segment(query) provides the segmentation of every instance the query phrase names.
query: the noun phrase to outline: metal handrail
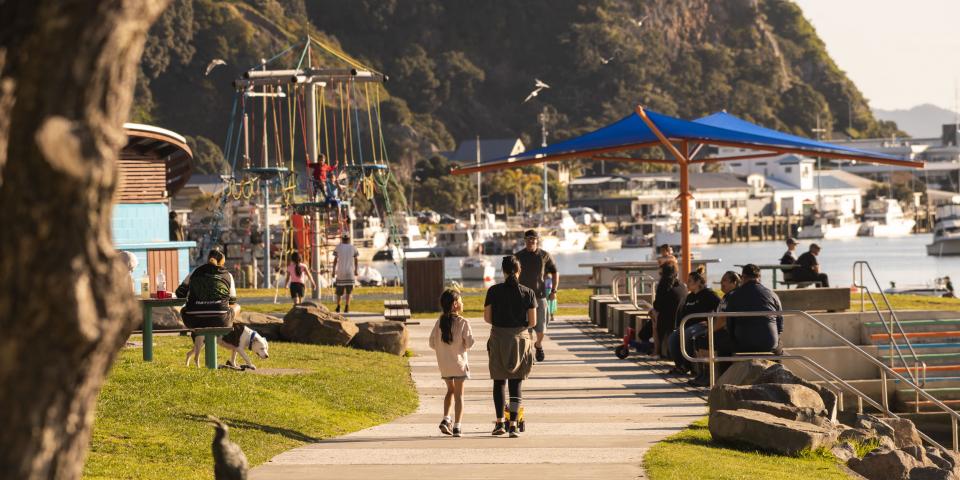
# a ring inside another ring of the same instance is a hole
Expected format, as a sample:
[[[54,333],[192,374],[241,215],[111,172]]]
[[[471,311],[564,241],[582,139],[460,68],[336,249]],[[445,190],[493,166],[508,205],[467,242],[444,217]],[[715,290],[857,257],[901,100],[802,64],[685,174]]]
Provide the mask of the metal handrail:
[[[715,385],[715,365],[717,361],[730,362],[757,359],[797,360],[821,371],[842,385],[849,391],[858,396],[858,406],[864,401],[888,415],[900,418],[888,408],[885,378],[881,384],[883,399],[881,405],[859,390],[809,357],[801,355],[746,355],[731,357],[717,357],[714,348],[714,318],[764,317],[793,315],[805,318],[822,328],[846,346],[852,349],[870,362],[879,367],[881,372],[894,377],[914,388],[918,395],[931,402],[949,415],[951,419],[953,451],[957,452],[960,447],[958,440],[958,421],[960,421],[960,413],[955,411],[911,381],[877,359],[807,312],[798,310],[786,310],[782,311],[740,312],[717,312],[688,314],[680,322],[678,328],[680,351],[683,357],[688,361],[696,363],[709,363],[710,387]],[[706,319],[708,323],[707,333],[708,337],[708,355],[706,359],[690,356],[686,350],[685,330],[687,322],[692,319]],[[944,447],[924,433],[919,432],[921,437],[929,443],[945,451]]]
[[[643,302],[645,305],[641,306],[638,293],[643,293],[644,279],[653,285],[656,281],[652,276],[645,274],[628,274],[624,273],[616,275],[611,282],[611,294],[614,298],[616,302],[621,303],[619,293],[620,281],[627,280],[628,287],[628,294],[630,298],[630,304],[638,309],[651,308],[653,307]],[[638,286],[641,291],[637,292]]]
[[[883,291],[870,265],[867,261],[860,260],[853,263],[853,279],[854,287],[860,289],[861,301],[861,312],[865,312],[864,305],[865,294],[870,300],[876,313],[888,336],[890,348],[890,367],[894,367],[894,352],[915,383],[925,387],[927,376],[927,364],[920,359],[912,344],[906,334],[889,300]],[[873,295],[865,284],[864,266],[867,269],[877,287],[878,292],[886,305],[890,320],[890,325],[888,326]],[[913,358],[913,363],[916,374],[910,369],[901,350],[901,346],[894,337],[894,324]],[[857,269],[859,265],[860,283],[857,282]],[[916,412],[919,412],[919,403],[916,403]],[[919,395],[916,401],[919,402]]]

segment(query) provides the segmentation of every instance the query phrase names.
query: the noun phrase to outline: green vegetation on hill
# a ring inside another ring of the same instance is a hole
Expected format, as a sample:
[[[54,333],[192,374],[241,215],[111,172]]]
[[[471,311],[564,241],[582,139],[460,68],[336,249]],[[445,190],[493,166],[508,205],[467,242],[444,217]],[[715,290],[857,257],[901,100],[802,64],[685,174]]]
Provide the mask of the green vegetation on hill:
[[[84,479],[136,478],[141,479],[208,479],[213,477],[213,461],[210,447],[214,429],[206,420],[207,414],[219,417],[230,426],[230,438],[242,447],[252,466],[263,463],[279,453],[297,446],[373,426],[411,412],[416,408],[417,398],[405,357],[343,348],[275,342],[270,346],[270,359],[254,361],[260,369],[300,369],[303,373],[286,375],[263,375],[183,366],[185,355],[191,344],[187,337],[155,336],[155,362],[143,363],[140,349],[127,349],[122,352],[99,396],[89,457],[85,465]]]
[[[819,119],[828,130],[844,130],[853,137],[887,135],[896,131],[895,124],[875,120],[863,95],[830,58],[822,41],[794,3],[788,0],[652,0],[641,4],[625,0],[548,0],[464,2],[442,2],[438,0],[176,0],[151,32],[142,63],[134,120],[152,122],[190,136],[198,147],[197,170],[212,173],[226,168],[215,147],[223,144],[234,93],[229,83],[243,71],[309,35],[344,50],[390,75],[382,108],[390,158],[402,184],[394,186],[398,197],[415,185],[425,205],[453,213],[467,208],[471,198],[458,194],[439,196],[437,192],[464,191],[465,184],[438,181],[437,169],[420,163],[466,139],[520,136],[528,146],[539,144],[538,114],[546,110],[551,141],[579,134],[629,114],[637,102],[667,114],[693,118],[723,109],[766,126],[810,136]],[[495,174],[488,180],[500,183],[501,202],[521,206],[514,194],[525,197],[534,209],[541,198],[534,181]],[[523,103],[536,77],[552,86],[527,103]],[[215,57],[228,62],[205,77],[202,70]],[[430,175],[416,180],[415,170],[431,170]],[[277,64],[294,65],[296,58],[286,58]]]

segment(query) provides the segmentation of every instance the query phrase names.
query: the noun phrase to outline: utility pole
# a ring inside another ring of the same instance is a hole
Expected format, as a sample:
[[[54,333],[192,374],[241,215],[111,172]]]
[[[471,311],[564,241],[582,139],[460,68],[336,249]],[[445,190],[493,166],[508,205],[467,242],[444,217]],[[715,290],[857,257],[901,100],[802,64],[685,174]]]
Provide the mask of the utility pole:
[[[822,201],[820,176],[821,172],[821,157],[817,156],[816,174],[817,192],[817,207],[821,214],[823,210]],[[817,126],[813,131],[818,141],[822,140],[822,135],[826,130],[821,127],[820,116],[820,112],[817,115]]]
[[[549,209],[548,184],[548,171],[547,164],[545,161],[543,164],[543,211],[545,215]],[[539,119],[541,126],[541,135],[542,139],[541,146],[544,149],[547,145],[547,129],[546,125],[548,118],[547,110],[545,106],[543,110],[539,115]]]

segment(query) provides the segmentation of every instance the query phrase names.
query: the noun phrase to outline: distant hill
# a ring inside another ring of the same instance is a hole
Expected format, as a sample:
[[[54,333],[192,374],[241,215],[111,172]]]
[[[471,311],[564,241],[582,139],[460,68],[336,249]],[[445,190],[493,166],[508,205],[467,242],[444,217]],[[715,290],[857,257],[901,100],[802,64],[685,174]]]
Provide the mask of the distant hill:
[[[873,109],[874,116],[880,119],[895,122],[901,130],[916,138],[929,137],[937,137],[941,136],[942,125],[956,122],[956,116],[953,111],[930,104],[924,104],[907,109],[891,110]]]

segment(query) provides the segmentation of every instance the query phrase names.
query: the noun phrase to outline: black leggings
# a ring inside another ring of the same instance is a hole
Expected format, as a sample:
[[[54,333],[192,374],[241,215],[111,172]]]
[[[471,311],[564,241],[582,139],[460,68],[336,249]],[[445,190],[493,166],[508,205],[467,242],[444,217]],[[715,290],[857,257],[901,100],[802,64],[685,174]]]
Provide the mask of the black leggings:
[[[493,380],[493,395],[496,414],[496,418],[500,419],[504,417],[505,400],[504,389],[506,383],[508,385],[510,400],[509,408],[511,420],[515,421],[517,418],[517,414],[522,401],[521,384],[523,379],[511,379],[507,380]]]

